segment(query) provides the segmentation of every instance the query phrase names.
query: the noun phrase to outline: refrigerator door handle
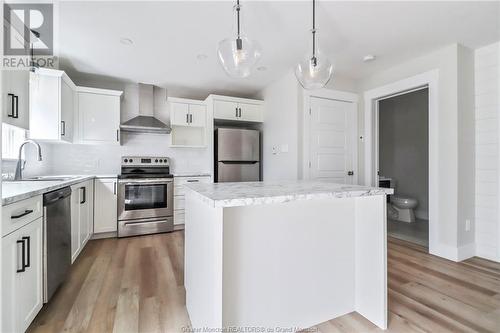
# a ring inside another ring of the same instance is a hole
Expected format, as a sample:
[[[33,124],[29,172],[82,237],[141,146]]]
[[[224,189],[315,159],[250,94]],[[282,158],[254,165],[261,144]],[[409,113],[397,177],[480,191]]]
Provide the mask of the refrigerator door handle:
[[[224,164],[255,164],[260,162],[258,161],[233,161],[224,160],[220,161],[217,161]]]

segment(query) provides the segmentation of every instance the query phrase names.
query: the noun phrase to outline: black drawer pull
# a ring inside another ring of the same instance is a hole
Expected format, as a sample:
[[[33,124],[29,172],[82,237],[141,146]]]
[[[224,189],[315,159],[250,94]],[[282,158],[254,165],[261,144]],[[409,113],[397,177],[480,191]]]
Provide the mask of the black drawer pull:
[[[24,237],[22,237],[23,241],[26,240],[27,242],[27,247],[26,251],[28,255],[27,258],[25,267],[30,267],[30,237],[28,236]]]
[[[25,266],[26,268],[25,261],[25,244],[24,240],[17,240],[16,243],[18,244],[20,243],[22,247],[22,267],[21,269],[17,269],[17,273],[24,272],[25,272]]]
[[[16,219],[21,218],[29,214],[33,213],[33,210],[25,210],[24,212],[18,215],[15,215],[11,216],[11,219]]]
[[[187,180],[187,182],[199,182],[199,180]]]

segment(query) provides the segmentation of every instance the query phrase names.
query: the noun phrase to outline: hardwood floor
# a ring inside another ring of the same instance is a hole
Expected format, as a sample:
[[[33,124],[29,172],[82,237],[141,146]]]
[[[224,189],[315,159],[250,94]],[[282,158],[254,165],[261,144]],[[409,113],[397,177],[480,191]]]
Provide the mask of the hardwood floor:
[[[72,267],[69,279],[56,294],[50,304],[44,307],[30,327],[29,332],[180,332],[190,324],[185,307],[185,295],[183,285],[183,231],[173,233],[120,239],[95,240],[90,242]],[[462,263],[455,263],[427,254],[425,248],[395,239],[389,239],[388,247],[389,315],[389,332],[500,332],[500,264],[477,258],[473,258]],[[310,328],[309,332],[374,332],[382,331],[355,312]]]

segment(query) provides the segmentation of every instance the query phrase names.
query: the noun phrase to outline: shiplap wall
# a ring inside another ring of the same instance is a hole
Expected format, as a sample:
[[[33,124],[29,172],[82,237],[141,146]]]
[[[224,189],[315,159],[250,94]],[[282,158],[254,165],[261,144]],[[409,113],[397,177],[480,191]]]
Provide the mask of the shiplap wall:
[[[499,205],[500,201],[499,162],[499,121],[500,105],[499,101],[500,89],[499,83],[500,79],[500,42],[480,48],[475,51],[475,106],[476,154],[476,202],[475,206],[476,226],[475,232],[476,242],[476,255],[482,257],[500,262],[500,217]]]

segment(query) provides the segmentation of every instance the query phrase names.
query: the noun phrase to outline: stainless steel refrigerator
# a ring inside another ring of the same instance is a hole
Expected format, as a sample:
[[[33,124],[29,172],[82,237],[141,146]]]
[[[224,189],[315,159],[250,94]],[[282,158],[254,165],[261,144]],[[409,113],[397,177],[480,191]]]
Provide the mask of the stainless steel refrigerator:
[[[218,128],[215,132],[215,176],[216,182],[233,182],[256,181],[260,181],[260,134],[258,130],[231,128]]]

